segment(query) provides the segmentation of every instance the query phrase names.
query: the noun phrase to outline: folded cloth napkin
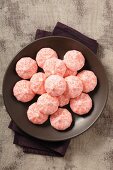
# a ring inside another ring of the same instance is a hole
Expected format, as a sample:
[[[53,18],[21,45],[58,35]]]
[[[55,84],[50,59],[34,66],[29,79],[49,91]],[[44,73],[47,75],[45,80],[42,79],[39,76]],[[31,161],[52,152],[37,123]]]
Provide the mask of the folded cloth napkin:
[[[9,128],[13,130],[14,132],[14,139],[13,143],[22,147],[24,152],[28,153],[32,153],[36,154],[52,156],[64,156],[68,147],[70,140],[67,140],[59,142],[53,142],[43,141],[32,137],[25,133],[17,127],[17,126],[12,120],[9,125]],[[48,36],[63,36],[72,38],[79,41],[85,45],[89,48],[96,54],[98,46],[98,45],[97,41],[90,38],[82,34],[74,29],[67,26],[59,22],[58,22],[55,27],[53,31],[54,32],[49,32],[42,30],[37,29],[36,33],[35,38],[36,39]]]

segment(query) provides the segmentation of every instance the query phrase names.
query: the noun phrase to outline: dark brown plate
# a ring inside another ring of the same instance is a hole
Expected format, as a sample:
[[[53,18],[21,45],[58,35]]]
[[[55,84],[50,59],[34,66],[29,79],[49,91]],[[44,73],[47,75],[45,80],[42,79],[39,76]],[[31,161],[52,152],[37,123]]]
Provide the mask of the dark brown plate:
[[[10,64],[5,74],[5,75],[3,83],[3,95],[4,101],[7,111],[12,119],[17,125],[19,128],[28,134],[32,136],[43,140],[54,141],[59,141],[68,139],[76,136],[87,130],[97,119],[100,115],[101,114],[106,102],[108,93],[108,84],[104,69],[102,65],[93,52],[85,46],[77,41],[74,40],[69,38],[54,36],[56,37],[52,37],[42,38],[33,42],[20,51],[15,57]],[[27,118],[26,113],[28,106],[35,101],[36,101],[38,96],[30,102],[26,103],[22,103],[16,100],[16,99],[13,95],[13,94],[12,90],[15,83],[20,79],[17,75],[15,71],[15,66],[18,60],[23,57],[25,56],[29,56],[35,59],[36,54],[42,47],[48,47],[53,48],[58,54],[60,59],[61,58],[62,59],[64,54],[69,50],[75,49],[81,51],[85,57],[86,59],[86,64],[84,68],[87,69],[85,68],[92,70],[96,75],[98,79],[98,84],[95,90],[91,93],[90,94],[93,100],[93,107],[89,114],[85,116],[81,117],[76,115],[76,114],[71,111],[69,105],[67,105],[68,110],[72,112],[73,118],[73,122],[71,127],[65,131],[60,132],[54,129],[50,126],[49,120],[43,125],[35,125],[31,123],[30,122]]]

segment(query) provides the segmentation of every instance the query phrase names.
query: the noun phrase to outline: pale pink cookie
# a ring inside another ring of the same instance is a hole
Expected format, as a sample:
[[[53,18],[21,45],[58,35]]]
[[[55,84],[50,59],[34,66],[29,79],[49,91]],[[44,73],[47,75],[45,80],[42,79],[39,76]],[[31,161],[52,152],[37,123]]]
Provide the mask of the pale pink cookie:
[[[22,80],[18,81],[15,85],[13,89],[13,93],[17,100],[22,102],[26,102],[30,101],[34,98],[35,94],[30,87],[30,81],[26,80]]]
[[[63,94],[65,92],[66,88],[66,83],[64,78],[58,75],[52,75],[48,77],[45,82],[45,88],[46,92],[52,96],[59,96]]]
[[[77,78],[78,76],[81,80],[83,84],[83,92],[86,92],[87,93],[93,90],[94,90],[95,86],[96,88],[97,82],[97,78],[95,74],[91,71],[87,70],[85,70],[81,71],[79,74],[78,72]]]
[[[50,120],[51,126],[58,130],[64,130],[70,127],[72,122],[72,116],[70,112],[66,109],[62,108],[59,108],[55,113],[50,116]]]
[[[30,121],[34,124],[43,124],[46,120],[47,122],[48,116],[49,115],[46,115],[40,112],[38,107],[37,103],[34,103],[30,105],[27,111],[27,116]]]
[[[65,91],[62,95],[58,96],[59,104],[59,106],[62,107],[70,103],[69,102],[70,98],[67,90],[67,87]]]
[[[83,67],[85,63],[85,59],[81,52],[80,52],[76,50],[72,50],[67,52],[66,53],[64,56],[64,61],[66,65],[70,70],[75,71],[79,70]]]
[[[92,106],[92,100],[88,94],[82,93],[81,95],[75,98],[70,100],[70,107],[74,113],[79,114],[77,115],[82,115],[86,114],[91,110]]]
[[[58,58],[57,54],[53,49],[49,48],[41,48],[43,49],[39,50],[36,56],[36,60],[37,62],[39,67],[43,68],[43,66],[46,60],[53,57]]]
[[[64,78],[70,76],[71,75],[75,76],[77,73],[77,71],[73,71],[66,67],[66,71],[64,75]]]
[[[43,94],[38,98],[37,102],[39,110],[39,111],[43,113],[43,114],[50,115],[57,111],[59,105],[59,101],[58,101],[57,97],[53,97],[46,93]]]
[[[66,71],[66,67],[63,61],[64,60],[62,60],[55,58],[51,58],[46,60],[44,66],[43,67],[44,73],[45,71],[46,76],[55,75],[59,75],[63,77]]]
[[[35,73],[30,80],[31,85],[31,89],[37,94],[42,94],[46,92],[45,90],[44,83],[45,85],[46,75],[44,73],[40,72],[36,73]]]
[[[16,71],[19,77],[23,78],[24,79],[30,79],[33,75],[34,74],[37,72],[38,68],[38,66],[35,60],[29,57],[23,57],[25,58],[21,58],[16,64]]]
[[[83,89],[83,85],[81,80],[76,76],[69,76],[65,78],[65,80],[67,83],[67,90],[70,97],[70,98],[74,98],[78,96],[82,93]]]

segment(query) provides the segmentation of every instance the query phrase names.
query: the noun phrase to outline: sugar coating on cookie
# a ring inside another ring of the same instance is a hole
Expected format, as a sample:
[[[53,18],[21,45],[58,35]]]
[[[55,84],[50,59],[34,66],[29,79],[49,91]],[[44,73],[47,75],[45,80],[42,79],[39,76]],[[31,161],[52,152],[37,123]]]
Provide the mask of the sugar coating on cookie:
[[[63,94],[65,92],[66,88],[66,83],[64,78],[58,75],[52,75],[48,77],[45,82],[45,88],[46,92],[52,96],[59,96]]]
[[[66,71],[63,77],[66,77],[71,75],[75,76],[77,73],[77,71],[73,71],[66,67]]]
[[[13,93],[17,100],[22,102],[26,102],[30,101],[34,98],[35,94],[32,90],[30,86],[30,81],[26,80],[21,80],[17,82],[13,88]]]
[[[51,126],[58,130],[64,130],[70,127],[72,122],[72,116],[70,112],[66,109],[62,108],[59,108],[55,113],[50,116],[50,120]]]
[[[87,93],[95,89],[95,88],[97,84],[97,78],[95,74],[91,71],[87,70],[85,70],[81,71],[79,74],[78,72],[77,78],[78,76],[81,80],[83,84],[83,92],[86,92]]]
[[[27,112],[27,116],[30,121],[34,124],[43,124],[46,120],[47,122],[48,116],[49,115],[46,115],[40,112],[36,101],[35,103],[31,104],[28,109]]]
[[[45,71],[46,76],[55,75],[59,75],[63,77],[66,71],[66,67],[64,62],[62,62],[64,61],[56,58],[51,58],[46,60],[44,66],[43,67],[44,73]]]
[[[70,98],[74,98],[78,96],[82,93],[83,89],[83,85],[81,80],[76,76],[69,76],[65,78],[65,80],[67,84],[67,88],[68,94],[70,97]]]
[[[66,53],[64,56],[64,61],[66,65],[70,70],[75,71],[79,70],[83,67],[85,63],[85,59],[81,52],[80,52],[76,50],[72,50],[67,52]]]
[[[35,60],[29,57],[23,57],[25,58],[21,58],[16,64],[16,71],[19,77],[23,78],[24,79],[30,79],[33,75],[34,74],[37,72],[38,68],[38,66]]]
[[[40,72],[36,73],[35,73],[30,80],[31,85],[31,89],[37,94],[42,94],[46,92],[45,90],[44,83],[45,85],[46,75],[44,73]]]
[[[84,93],[81,94],[81,95],[75,98],[70,100],[70,107],[74,113],[79,114],[77,115],[82,115],[86,114],[91,110],[92,106],[92,100],[88,94]]]
[[[59,105],[59,101],[58,101],[57,97],[53,97],[46,93],[43,94],[38,98],[37,102],[39,110],[39,111],[43,113],[43,114],[50,115],[57,111]]]
[[[53,57],[58,58],[57,54],[53,49],[49,48],[43,48],[39,50],[36,56],[36,60],[38,64],[39,67],[43,68],[43,66],[46,60]]]
[[[65,91],[62,95],[58,96],[59,104],[59,106],[62,107],[68,104],[69,104],[70,99],[67,89],[67,87]]]

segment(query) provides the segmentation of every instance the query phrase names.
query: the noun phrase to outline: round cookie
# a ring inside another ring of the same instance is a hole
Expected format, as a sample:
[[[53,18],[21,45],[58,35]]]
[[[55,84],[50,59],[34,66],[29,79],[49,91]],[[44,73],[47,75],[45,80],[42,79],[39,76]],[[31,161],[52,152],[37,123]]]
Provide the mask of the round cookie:
[[[59,75],[63,77],[66,71],[66,67],[63,61],[64,60],[62,60],[55,58],[51,58],[47,60],[46,60],[44,65],[43,68],[44,71],[47,77],[51,75]]]
[[[65,92],[66,88],[66,83],[64,78],[58,75],[52,75],[48,77],[45,82],[45,88],[46,92],[52,96],[59,96],[63,94]]]
[[[82,115],[86,114],[91,110],[92,106],[92,100],[88,94],[84,93],[81,94],[81,95],[75,98],[70,100],[70,107],[74,113],[79,114],[77,115]]]
[[[58,130],[64,130],[70,127],[72,122],[72,116],[70,112],[66,109],[62,108],[59,108],[55,113],[50,116],[50,120],[51,126]]]
[[[29,57],[23,57],[25,58],[21,58],[16,64],[16,71],[19,77],[21,77],[23,79],[30,79],[33,75],[34,74],[36,73],[38,69],[38,65],[37,65],[36,61]]]
[[[38,64],[39,67],[43,68],[43,66],[46,60],[53,57],[58,58],[57,54],[53,49],[49,48],[43,48],[39,50],[36,56],[36,60]]]
[[[45,90],[44,83],[45,85],[46,75],[44,73],[40,72],[36,73],[35,73],[30,80],[31,85],[31,89],[35,92],[34,93],[38,94],[42,94],[46,92]]]
[[[50,115],[57,111],[59,105],[59,101],[58,101],[57,97],[53,97],[46,93],[43,94],[39,97],[37,101],[38,107],[40,112],[47,115]]]
[[[37,103],[34,103],[30,105],[27,111],[27,116],[30,121],[34,124],[43,124],[46,120],[47,122],[48,116],[49,115],[46,115],[40,112],[38,107]]]
[[[22,102],[26,102],[30,101],[34,98],[35,94],[30,87],[30,81],[26,80],[21,80],[17,82],[13,88],[13,93],[17,100]]]
[[[97,84],[97,78],[95,74],[91,71],[87,70],[85,70],[81,71],[79,74],[78,72],[77,78],[78,76],[81,80],[83,84],[83,92],[86,92],[87,93],[95,89],[95,88]]]
[[[83,85],[81,80],[76,76],[69,76],[65,78],[65,80],[67,83],[67,91],[70,98],[74,98],[78,96],[82,93],[83,89]]]
[[[67,52],[66,53],[64,56],[64,61],[66,65],[70,70],[75,71],[79,70],[83,67],[85,63],[85,59],[81,52],[80,52],[76,50],[72,50]]]

